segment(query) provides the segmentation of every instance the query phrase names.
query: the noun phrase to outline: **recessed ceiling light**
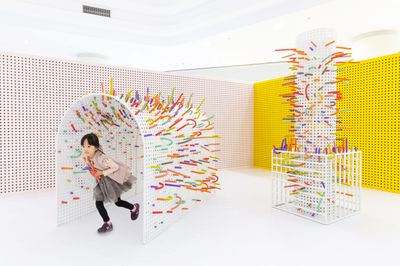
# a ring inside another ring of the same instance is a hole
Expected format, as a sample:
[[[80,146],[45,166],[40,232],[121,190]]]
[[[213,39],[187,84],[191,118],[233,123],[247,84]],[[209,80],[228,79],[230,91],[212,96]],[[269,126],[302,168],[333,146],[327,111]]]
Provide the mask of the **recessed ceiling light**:
[[[395,35],[399,33],[397,30],[386,29],[384,30],[379,30],[367,32],[360,34],[356,36],[351,40],[353,41],[358,41],[363,39],[377,36],[382,35]]]
[[[396,53],[399,51],[400,43],[400,36],[399,31],[391,29],[385,29],[381,30],[378,30],[366,32],[358,35],[351,39],[353,50],[353,58],[356,60],[362,60],[386,55]]]

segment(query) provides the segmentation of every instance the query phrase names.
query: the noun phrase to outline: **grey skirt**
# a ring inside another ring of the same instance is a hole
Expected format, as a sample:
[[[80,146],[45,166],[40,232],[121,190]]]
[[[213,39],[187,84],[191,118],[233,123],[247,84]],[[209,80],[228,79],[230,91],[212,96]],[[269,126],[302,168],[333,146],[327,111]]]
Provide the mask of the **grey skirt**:
[[[121,194],[131,189],[134,182],[135,184],[136,180],[136,179],[132,174],[129,179],[125,183],[121,184],[115,181],[107,176],[102,176],[98,183],[95,187],[93,191],[93,196],[96,201],[110,202],[115,203],[121,195]]]

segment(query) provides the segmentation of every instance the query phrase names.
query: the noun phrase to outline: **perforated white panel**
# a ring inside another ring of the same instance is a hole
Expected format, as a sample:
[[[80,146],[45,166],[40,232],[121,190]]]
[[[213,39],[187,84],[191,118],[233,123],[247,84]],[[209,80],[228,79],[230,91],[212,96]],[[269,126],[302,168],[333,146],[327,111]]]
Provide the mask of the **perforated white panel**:
[[[188,96],[193,93],[197,96],[192,100],[195,105],[200,103],[202,99],[207,98],[201,109],[207,113],[215,115],[215,133],[221,136],[221,152],[216,155],[221,158],[219,168],[246,166],[252,166],[253,134],[253,100],[252,85],[182,76],[171,74],[108,66],[87,64],[39,57],[5,53],[0,53],[0,164],[0,194],[40,189],[55,188],[55,139],[57,127],[63,115],[73,103],[87,93],[100,91],[102,81],[107,83],[109,77],[113,78],[117,96],[127,93],[129,89],[138,90],[141,94],[146,93],[147,87],[151,93],[160,92],[164,95],[169,95],[172,89],[176,87],[176,93],[183,92]]]
[[[295,59],[299,64],[296,74],[296,86],[299,93],[296,97],[295,109],[298,116],[295,125],[297,144],[302,150],[315,151],[315,149],[323,149],[328,146],[332,147],[335,145],[336,121],[336,94],[332,93],[336,91],[336,67],[331,59],[336,51],[335,45],[326,45],[336,39],[336,35],[333,30],[321,29],[316,29],[300,34],[297,38],[296,46],[298,50],[302,51]]]

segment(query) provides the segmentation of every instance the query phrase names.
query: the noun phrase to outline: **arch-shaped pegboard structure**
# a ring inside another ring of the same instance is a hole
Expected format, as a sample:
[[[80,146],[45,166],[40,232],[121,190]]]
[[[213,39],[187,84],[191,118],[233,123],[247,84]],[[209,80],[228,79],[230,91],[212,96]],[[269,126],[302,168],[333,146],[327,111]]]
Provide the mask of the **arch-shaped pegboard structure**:
[[[131,91],[124,97],[117,98],[111,89],[109,94],[100,93],[85,96],[73,104],[64,117],[58,129],[56,170],[58,217],[58,224],[66,223],[95,210],[92,195],[92,190],[96,184],[94,178],[90,176],[90,170],[82,163],[80,141],[82,135],[93,132],[98,134],[105,153],[128,165],[137,179],[136,190],[129,191],[126,196],[137,194],[142,197],[143,239],[145,243],[151,240],[177,219],[212,195],[219,187],[217,171],[215,165],[220,159],[214,155],[219,148],[218,138],[215,134],[212,118],[200,110],[203,100],[197,108],[190,103],[191,97],[186,102],[183,93],[175,98],[173,93],[164,99],[160,94],[140,96],[138,92],[133,96]]]

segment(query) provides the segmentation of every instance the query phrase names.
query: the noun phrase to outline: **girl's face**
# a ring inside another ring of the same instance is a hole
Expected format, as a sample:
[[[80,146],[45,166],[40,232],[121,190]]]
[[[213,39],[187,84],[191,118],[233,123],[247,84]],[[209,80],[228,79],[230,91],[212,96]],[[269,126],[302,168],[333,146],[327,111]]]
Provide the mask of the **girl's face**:
[[[84,154],[90,158],[94,158],[93,157],[97,149],[96,147],[89,144],[86,138],[83,143],[83,146],[82,146]]]

